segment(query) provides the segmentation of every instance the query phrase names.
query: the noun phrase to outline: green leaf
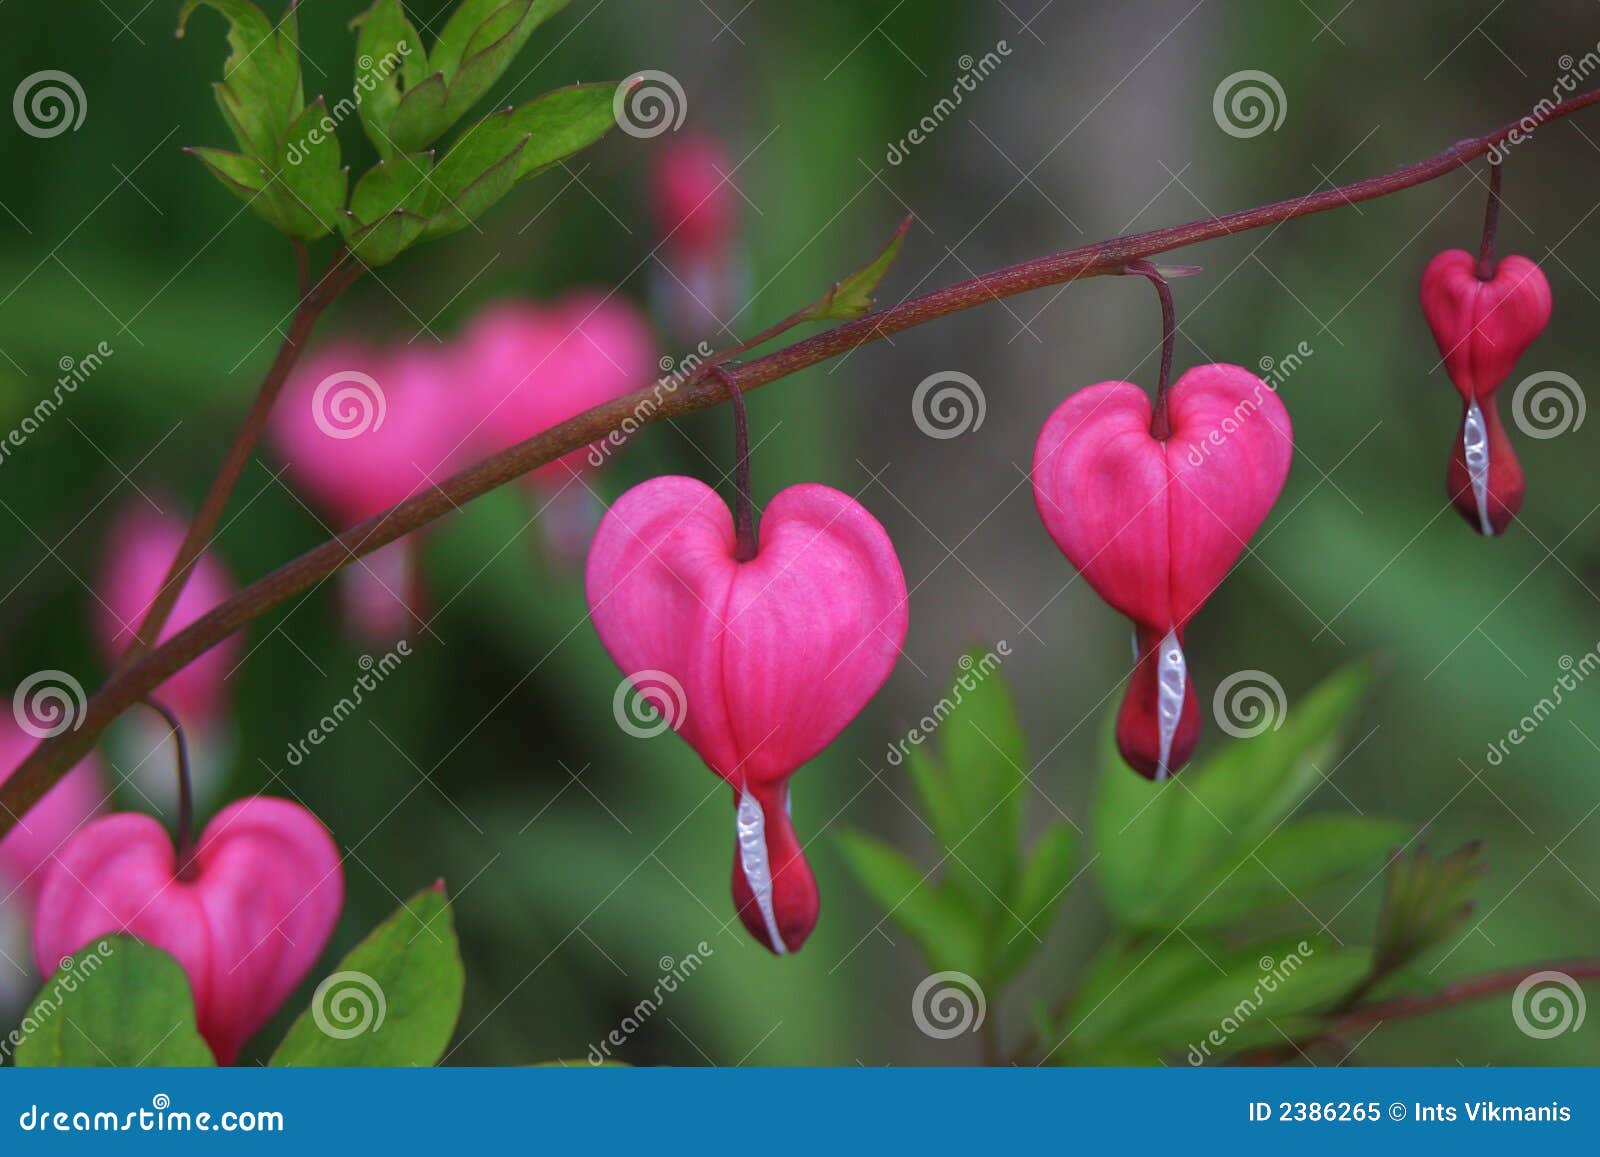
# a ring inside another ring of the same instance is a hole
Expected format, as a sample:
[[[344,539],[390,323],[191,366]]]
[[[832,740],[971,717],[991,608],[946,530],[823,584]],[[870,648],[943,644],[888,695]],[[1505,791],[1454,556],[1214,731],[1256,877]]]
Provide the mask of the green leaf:
[[[1027,758],[1022,733],[1008,688],[994,673],[998,658],[973,651],[961,657],[959,673],[948,697],[935,706],[930,716],[937,726],[946,786],[955,801],[961,835],[945,846],[950,856],[951,876],[987,913],[991,927],[999,927],[1006,919],[999,899],[1011,895],[1018,864]]]
[[[273,1066],[429,1066],[437,1063],[446,1051],[460,1013],[464,979],[450,903],[441,884],[418,893],[341,960],[337,970],[318,985],[310,1008],[296,1020],[270,1062]]]
[[[1358,874],[1364,881],[1375,877],[1386,856],[1409,836],[1409,827],[1402,822],[1362,816],[1327,813],[1279,828],[1260,841],[1240,848],[1237,855],[1225,859],[1209,880],[1201,880],[1194,890],[1205,898],[1184,922],[1185,928],[1214,927],[1272,906],[1292,902],[1347,875]]]
[[[429,176],[434,163],[431,153],[397,155],[379,163],[362,176],[351,195],[349,211],[342,217],[341,228],[353,252],[367,264],[375,266],[386,264],[421,237],[428,219],[420,211],[429,193]]]
[[[14,1061],[17,1066],[214,1066],[212,1052],[197,1031],[194,1004],[186,975],[176,961],[165,952],[122,934],[104,937],[67,958],[32,1003],[20,1026]]]
[[[291,5],[277,26],[250,0],[185,0],[179,12],[177,35],[183,37],[190,15],[202,5],[212,8],[228,20],[230,55],[224,65],[224,79],[214,86],[219,106],[242,151],[270,164],[282,155],[288,141],[288,129],[303,110],[296,10]]]
[[[339,142],[330,124],[324,123],[329,114],[320,98],[305,109],[291,127],[280,174],[284,192],[301,219],[294,235],[309,240],[322,236],[338,227],[344,207],[348,173],[341,167]]]
[[[1340,948],[1321,936],[1279,938],[1238,949],[1228,949],[1175,933],[1152,946],[1115,940],[1100,956],[1075,1000],[1064,1036],[1070,1049],[1142,1046],[1163,1051],[1192,1050],[1204,1059],[1316,1031],[1319,1013],[1332,1008],[1364,978],[1372,962],[1369,950]]]
[[[1161,784],[1147,781],[1128,770],[1116,752],[1110,725],[1102,745],[1102,772],[1094,825],[1097,873],[1110,908],[1120,922],[1131,927],[1170,928],[1197,908],[1216,884],[1219,867],[1251,852],[1332,771],[1339,727],[1354,712],[1371,677],[1363,664],[1336,673],[1285,713],[1278,729],[1228,744],[1208,760]]]
[[[570,0],[464,0],[448,21],[427,60],[431,75],[421,84],[408,89],[395,109],[388,128],[392,149],[415,152],[438,138],[488,92],[539,25],[563,9]]]
[[[365,133],[384,159],[395,152],[390,141],[389,124],[401,99],[401,84],[409,89],[424,82],[427,76],[427,59],[421,38],[407,17],[400,0],[376,0],[372,7],[351,22],[358,27],[356,71],[356,91],[360,94],[359,113]]]
[[[929,879],[903,855],[881,842],[858,832],[844,831],[838,837],[849,866],[886,913],[916,941],[930,965],[936,970],[962,971],[983,981],[988,980],[984,936],[980,918],[960,894]]]
[[[258,198],[270,183],[271,178],[259,161],[252,157],[219,149],[190,147],[184,150],[198,159],[219,182],[271,223],[276,224],[275,218],[268,217],[271,206],[256,207]]]
[[[487,117],[463,133],[440,162],[424,213],[430,218],[426,236],[431,239],[465,228],[517,184],[559,163],[599,140],[615,123],[613,107],[615,84],[586,84],[554,90],[520,106]]]
[[[1036,843],[1021,872],[1006,921],[999,935],[997,977],[1003,980],[1019,969],[1038,948],[1073,876],[1077,860],[1077,833],[1065,822],[1052,825]]]
[[[1442,858],[1434,859],[1425,847],[1418,847],[1411,855],[1395,855],[1388,865],[1383,899],[1378,920],[1375,974],[1379,979],[1408,966],[1433,947],[1453,937],[1474,908],[1471,893],[1483,871],[1479,856],[1481,844],[1473,842]]]
[[[803,320],[810,321],[839,319],[846,320],[863,316],[874,307],[875,301],[872,295],[894,261],[913,220],[909,214],[876,257],[868,264],[839,282],[821,299],[804,311]]]

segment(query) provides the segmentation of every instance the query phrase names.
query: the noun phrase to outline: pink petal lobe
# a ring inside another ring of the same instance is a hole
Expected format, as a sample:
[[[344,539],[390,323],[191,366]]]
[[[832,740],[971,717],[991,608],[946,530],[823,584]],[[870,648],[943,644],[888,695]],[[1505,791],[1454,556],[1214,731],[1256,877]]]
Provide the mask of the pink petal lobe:
[[[26,906],[37,896],[54,854],[71,835],[99,813],[107,798],[104,773],[98,757],[94,753],[84,758],[37,803],[0,842],[0,905],[14,898]],[[39,741],[22,730],[11,715],[0,718],[0,784],[4,783]]]
[[[1065,555],[1105,601],[1134,621],[1166,627],[1170,623],[1168,472],[1160,444],[1150,436],[1151,405],[1143,391],[1131,383],[1110,380],[1072,393],[1048,418],[1037,441],[1032,475],[1036,506],[1048,532]]]
[[[1421,305],[1451,380],[1465,399],[1484,398],[1504,382],[1527,347],[1545,329],[1551,315],[1553,298],[1548,281],[1537,265],[1524,257],[1513,255],[1499,259],[1488,282],[1477,278],[1477,258],[1463,250],[1451,249],[1436,255],[1425,269],[1420,290]]]
[[[1171,612],[1174,625],[1185,626],[1220,584],[1272,508],[1286,480],[1293,454],[1293,435],[1289,415],[1274,391],[1262,379],[1240,367],[1216,363],[1189,369],[1169,390],[1171,436],[1164,446],[1172,478],[1169,494],[1169,526],[1171,537]]]

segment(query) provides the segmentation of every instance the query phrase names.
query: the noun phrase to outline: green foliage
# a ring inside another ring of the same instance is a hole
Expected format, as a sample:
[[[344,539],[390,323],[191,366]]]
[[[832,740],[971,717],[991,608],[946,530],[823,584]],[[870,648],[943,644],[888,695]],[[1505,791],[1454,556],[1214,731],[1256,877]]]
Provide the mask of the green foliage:
[[[966,972],[985,986],[1001,984],[1018,971],[1039,947],[1077,866],[1077,834],[1066,822],[1051,824],[1028,854],[1022,850],[1022,816],[1028,776],[1023,738],[1009,691],[995,669],[997,657],[974,652],[963,657],[953,690],[934,710],[942,759],[936,761],[919,746],[903,747],[923,807],[944,854],[936,870],[924,873],[902,854],[861,833],[846,833],[841,840],[847,859],[874,899],[918,944],[936,969]]]
[[[1474,908],[1469,895],[1483,871],[1479,858],[1481,844],[1473,842],[1442,858],[1434,859],[1425,847],[1419,847],[1410,855],[1396,854],[1389,864],[1378,924],[1375,974],[1381,978],[1408,966],[1432,948],[1453,937]]]
[[[183,970],[169,954],[123,934],[104,937],[66,959],[31,1004],[19,1031],[14,1062],[19,1066],[210,1066],[215,1064],[210,1048],[198,1033],[193,999]]]
[[[1231,744],[1168,781],[1155,783],[1127,772],[1107,730],[1095,819],[1096,872],[1109,909],[1120,924],[1132,928],[1209,927],[1234,919],[1252,909],[1329,882],[1352,870],[1367,867],[1406,837],[1405,828],[1390,821],[1360,817],[1290,820],[1296,809],[1334,768],[1340,727],[1357,707],[1371,674],[1358,665],[1337,673],[1288,710],[1277,729]]]
[[[1306,922],[1305,897],[1346,877],[1373,879],[1385,857],[1408,839],[1408,826],[1388,819],[1335,812],[1295,818],[1302,804],[1334,769],[1341,733],[1371,679],[1366,668],[1336,673],[1260,736],[1231,743],[1166,783],[1147,782],[1124,766],[1107,731],[1093,831],[1093,868],[1117,928],[1068,1000],[1035,1011],[1033,1058],[1053,1063],[1155,1064],[1180,1055],[1197,1065],[1254,1048],[1283,1049],[1314,1038],[1398,966],[1458,928],[1471,857],[1402,860],[1392,867],[1376,949],[1344,944],[1318,920],[1301,930],[1267,934],[1251,928],[1267,920]],[[937,760],[922,745],[922,731],[901,745],[925,818],[944,854],[937,869],[926,872],[883,842],[856,832],[842,837],[846,859],[872,896],[919,947],[933,970],[967,972],[986,990],[989,1002],[1033,955],[1078,868],[1078,833],[1066,823],[1053,823],[1025,857],[1020,852],[1022,808],[1030,776],[1019,723],[1001,677],[969,655],[953,693],[930,713],[940,751]]]
[[[835,284],[825,296],[805,311],[803,321],[847,320],[862,316],[869,312],[875,305],[874,293],[896,258],[913,219],[908,215],[902,222],[890,239],[871,262]]]
[[[227,17],[231,52],[217,90],[219,103],[241,150],[190,149],[213,176],[271,226],[292,237],[311,241],[337,230],[357,257],[369,266],[385,265],[414,243],[464,229],[518,184],[596,142],[613,125],[614,84],[574,85],[497,112],[463,130],[437,163],[427,148],[461,119],[498,81],[538,27],[566,6],[568,0],[465,0],[449,18],[429,54],[398,0],[379,0],[351,22],[357,31],[355,89],[330,110],[322,97],[306,106],[302,95],[296,19],[292,8],[277,27],[249,0],[187,0],[180,15],[180,35],[193,9],[204,3]],[[346,205],[348,182],[337,136],[338,124],[354,109],[381,160],[358,181]]]
[[[337,969],[318,986],[310,1008],[300,1015],[269,1062],[276,1066],[430,1066],[444,1056],[460,1013],[465,978],[450,903],[441,884],[418,893],[344,957]]]

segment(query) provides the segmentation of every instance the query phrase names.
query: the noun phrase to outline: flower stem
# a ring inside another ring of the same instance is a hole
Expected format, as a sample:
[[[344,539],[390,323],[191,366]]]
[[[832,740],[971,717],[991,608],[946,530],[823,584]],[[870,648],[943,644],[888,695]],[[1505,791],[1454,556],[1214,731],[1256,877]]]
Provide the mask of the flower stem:
[[[1496,268],[1495,245],[1501,205],[1502,164],[1498,161],[1492,161],[1490,167],[1489,191],[1486,203],[1483,229],[1477,268],[1477,278],[1482,281],[1492,280]]]
[[[175,558],[118,666],[125,667],[143,655],[156,642],[201,555],[211,544],[234,489],[258,443],[275,402],[291,370],[299,358],[321,313],[362,271],[358,264],[341,270],[342,249],[316,284],[310,281],[308,255],[304,241],[295,240],[295,256],[301,295],[285,336],[249,410],[189,526]]]
[[[1129,263],[1122,269],[1125,274],[1143,276],[1153,284],[1158,294],[1162,315],[1163,333],[1161,361],[1150,430],[1152,437],[1164,441],[1170,436],[1167,395],[1174,355],[1176,330],[1175,307],[1169,283],[1158,267],[1147,260],[1140,259]]]
[[[146,698],[143,703],[162,717],[168,725],[177,748],[178,805],[177,830],[177,879],[190,882],[198,873],[194,862],[195,850],[192,784],[187,742],[184,730],[174,710],[152,698]]]
[[[728,391],[734,414],[736,466],[735,471],[736,506],[736,539],[735,560],[741,563],[751,561],[757,554],[757,541],[753,502],[751,496],[748,422],[745,399],[736,378],[720,364],[715,364],[709,372],[723,383]]]

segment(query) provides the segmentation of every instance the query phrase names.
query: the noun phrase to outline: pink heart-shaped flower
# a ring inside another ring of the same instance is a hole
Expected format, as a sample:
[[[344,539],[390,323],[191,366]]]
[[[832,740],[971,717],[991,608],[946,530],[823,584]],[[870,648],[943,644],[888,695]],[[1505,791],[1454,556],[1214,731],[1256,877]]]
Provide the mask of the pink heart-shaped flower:
[[[1513,255],[1499,259],[1490,278],[1479,279],[1477,258],[1458,248],[1435,255],[1424,272],[1420,292],[1421,306],[1447,371],[1462,399],[1462,419],[1447,469],[1447,494],[1462,516],[1483,535],[1502,534],[1520,508],[1525,492],[1524,474],[1497,412],[1495,392],[1512,372],[1516,362],[1547,325],[1552,311],[1553,294],[1543,272],[1531,260]]]
[[[908,628],[905,580],[887,533],[867,511],[846,495],[816,483],[793,486],[776,495],[761,518],[758,553],[747,563],[735,560],[735,526],[727,505],[704,483],[685,477],[660,477],[637,486],[614,503],[596,534],[587,565],[587,591],[592,617],[602,642],[620,668],[712,769],[734,787],[741,812],[741,850],[735,869],[735,899],[752,933],[776,951],[797,949],[816,920],[816,892],[788,819],[787,777],[831,742],[872,697],[891,671]],[[763,873],[771,875],[771,914],[759,904]]]
[[[1101,382],[1072,394],[1046,421],[1037,443],[1032,477],[1037,508],[1052,539],[1104,600],[1135,622],[1139,660],[1118,724],[1123,755],[1144,774],[1159,776],[1182,765],[1198,736],[1198,711],[1181,648],[1182,631],[1233,566],[1281,492],[1293,453],[1292,429],[1286,410],[1270,386],[1242,367],[1216,364],[1191,368],[1172,385],[1167,398],[1170,435],[1164,441],[1151,435],[1152,406],[1141,388],[1124,381]]]
[[[242,1046],[268,1020],[318,959],[336,923],[344,898],[339,852],[325,828],[307,809],[283,799],[255,797],[233,803],[217,814],[201,835],[187,878],[180,878],[172,840],[155,818],[130,812],[106,816],[81,828],[57,853],[40,893],[33,938],[40,974],[52,975],[62,959],[99,937],[125,931],[174,955],[190,979],[200,1031],[222,1065],[232,1063]]]

